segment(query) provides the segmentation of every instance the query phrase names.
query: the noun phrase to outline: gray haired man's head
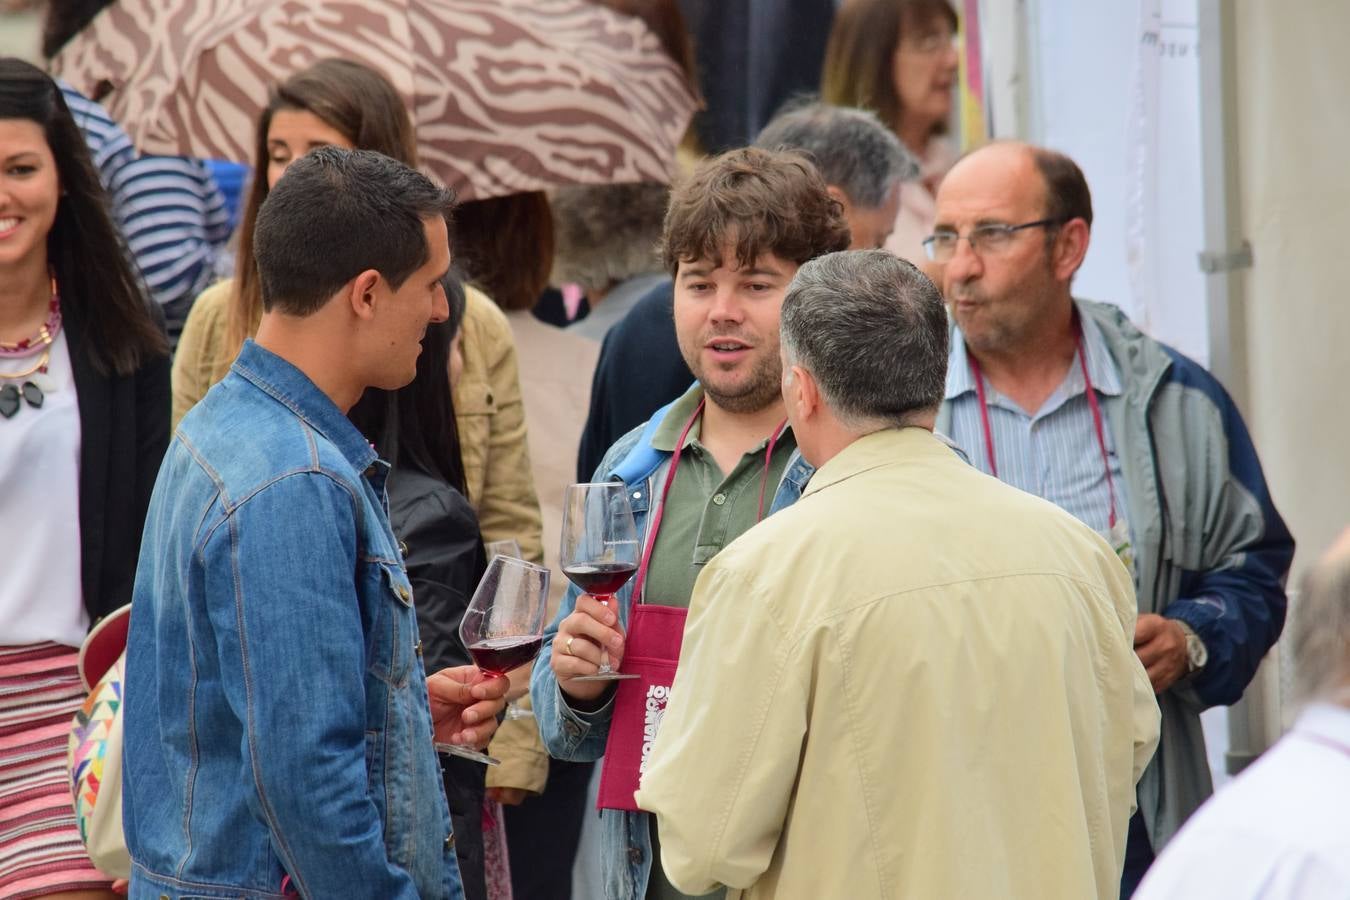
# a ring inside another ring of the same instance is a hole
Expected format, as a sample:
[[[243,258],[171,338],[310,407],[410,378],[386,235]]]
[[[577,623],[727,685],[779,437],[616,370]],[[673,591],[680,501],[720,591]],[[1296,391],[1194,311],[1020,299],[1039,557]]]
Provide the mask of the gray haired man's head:
[[[917,177],[919,165],[897,138],[873,113],[864,110],[816,103],[788,108],[776,116],[757,137],[754,145],[767,149],[792,149],[806,152],[813,160],[827,183],[840,189],[854,205],[870,208],[882,207],[897,183]]]
[[[938,408],[944,396],[949,343],[948,322],[941,296],[933,283],[912,264],[880,249],[829,253],[800,266],[781,306],[780,335],[786,363],[812,373],[824,402],[841,422],[859,432],[878,428],[905,426]]]
[[[1346,530],[1305,579],[1303,589],[1294,605],[1291,617],[1289,643],[1293,657],[1295,696],[1300,701],[1325,701],[1350,707],[1350,530]]]

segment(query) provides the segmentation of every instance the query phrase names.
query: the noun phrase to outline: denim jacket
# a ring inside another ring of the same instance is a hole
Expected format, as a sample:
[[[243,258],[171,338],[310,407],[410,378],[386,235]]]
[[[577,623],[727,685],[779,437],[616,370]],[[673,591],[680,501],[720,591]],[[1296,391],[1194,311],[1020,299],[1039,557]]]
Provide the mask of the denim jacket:
[[[549,662],[552,644],[562,620],[573,612],[579,591],[570,585],[557,616],[545,632],[543,645],[531,678],[531,699],[542,739],[552,757],[575,761],[593,761],[604,755],[613,701],[591,714],[571,709],[562,694]],[[648,814],[605,810],[601,811],[602,872],[606,900],[641,900],[646,894],[652,856]],[[638,530],[645,540],[654,493],[668,469],[673,454],[652,448],[650,441],[669,409],[670,405],[656,412],[646,424],[623,437],[605,454],[594,480],[620,480],[629,488],[629,500]],[[795,450],[774,494],[770,515],[798,500],[814,470]],[[632,581],[619,591],[616,606],[626,628],[632,590]]]
[[[135,587],[128,647],[124,717],[124,828],[133,863],[130,897],[214,898],[351,897],[463,899],[437,757],[409,581],[388,522],[385,484],[388,468],[338,408],[297,368],[249,341],[228,374],[181,422],[162,465],[148,514]]]

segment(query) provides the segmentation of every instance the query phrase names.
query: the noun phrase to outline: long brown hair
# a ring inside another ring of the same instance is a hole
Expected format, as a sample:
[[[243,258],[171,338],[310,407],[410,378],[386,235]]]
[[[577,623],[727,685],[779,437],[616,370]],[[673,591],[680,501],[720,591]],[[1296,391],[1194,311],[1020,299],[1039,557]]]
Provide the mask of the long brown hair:
[[[554,225],[548,197],[542,192],[535,191],[461,203],[455,209],[455,257],[471,284],[479,288],[506,311],[531,309],[548,283],[554,254]]]
[[[891,129],[897,131],[904,112],[894,84],[893,61],[905,30],[922,26],[936,20],[946,21],[954,32],[958,26],[957,15],[948,0],[847,0],[836,14],[827,45],[821,84],[821,99],[827,104],[871,109]]]
[[[40,126],[55,161],[61,190],[55,218],[47,237],[48,262],[59,286],[62,308],[69,319],[80,322],[80,346],[70,350],[84,354],[97,371],[105,375],[129,376],[150,358],[168,353],[166,339],[157,325],[109,211],[109,202],[95,171],[85,141],[56,83],[40,69],[14,58],[0,59],[0,119],[25,119]]]
[[[246,339],[255,332],[262,310],[261,290],[252,245],[258,212],[268,193],[268,136],[273,115],[280,110],[302,110],[312,113],[350,141],[355,148],[379,152],[415,168],[418,164],[414,128],[405,104],[391,84],[377,72],[361,64],[341,59],[324,59],[278,84],[259,118],[256,132],[253,179],[240,226],[236,270],[229,312],[223,359],[216,364],[227,368]]]

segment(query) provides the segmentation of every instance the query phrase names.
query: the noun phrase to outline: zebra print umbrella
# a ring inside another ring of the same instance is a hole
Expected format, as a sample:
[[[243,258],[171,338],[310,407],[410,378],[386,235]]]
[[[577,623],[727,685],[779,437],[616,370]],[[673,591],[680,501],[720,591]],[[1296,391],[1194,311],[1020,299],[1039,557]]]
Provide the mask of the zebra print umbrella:
[[[641,22],[580,0],[121,0],[103,11],[52,60],[52,70],[87,95],[98,95],[143,152],[250,162],[254,126],[272,85],[325,56],[364,62],[388,77],[413,111],[422,166],[468,201],[564,185],[670,180],[677,146],[696,107],[681,72]]]

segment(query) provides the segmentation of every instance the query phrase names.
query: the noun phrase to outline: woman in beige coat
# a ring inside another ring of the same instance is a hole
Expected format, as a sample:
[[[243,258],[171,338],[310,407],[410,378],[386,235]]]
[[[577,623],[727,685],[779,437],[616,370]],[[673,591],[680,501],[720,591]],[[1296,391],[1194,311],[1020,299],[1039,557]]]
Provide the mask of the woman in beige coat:
[[[175,424],[227,372],[244,341],[256,331],[261,312],[261,298],[252,251],[253,222],[269,190],[292,160],[321,144],[376,150],[415,166],[417,156],[412,124],[397,94],[380,75],[355,63],[325,59],[281,83],[260,118],[255,159],[255,177],[240,226],[237,277],[214,286],[199,296],[186,323],[173,364],[173,417]],[[542,561],[541,518],[532,478],[515,349],[507,318],[486,295],[470,287],[463,329],[464,368],[454,395],[469,497],[476,509],[484,541],[516,539],[526,559]]]

